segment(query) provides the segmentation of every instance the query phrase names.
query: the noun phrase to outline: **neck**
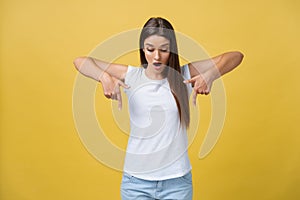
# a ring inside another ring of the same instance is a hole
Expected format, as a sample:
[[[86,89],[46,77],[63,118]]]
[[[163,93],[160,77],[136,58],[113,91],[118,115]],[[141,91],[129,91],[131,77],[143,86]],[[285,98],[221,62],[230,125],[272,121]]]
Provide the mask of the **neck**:
[[[153,71],[148,67],[145,69],[145,73],[148,78],[155,80],[161,80],[165,78],[161,72],[157,72]]]

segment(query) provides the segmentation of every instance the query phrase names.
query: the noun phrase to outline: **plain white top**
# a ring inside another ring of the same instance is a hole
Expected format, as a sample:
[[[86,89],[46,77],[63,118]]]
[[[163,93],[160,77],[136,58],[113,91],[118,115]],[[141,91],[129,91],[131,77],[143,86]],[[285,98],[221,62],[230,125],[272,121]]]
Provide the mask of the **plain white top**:
[[[128,66],[128,70],[125,79],[125,83],[131,87],[124,90],[128,97],[129,110],[130,116],[130,135],[127,146],[124,168],[124,172],[139,178],[147,180],[162,180],[179,177],[184,175],[190,171],[191,167],[187,151],[188,143],[186,129],[180,126],[180,120],[177,107],[176,102],[171,92],[167,78],[160,80],[153,80],[147,77],[143,67],[138,67]],[[181,69],[184,79],[190,79],[190,75],[188,65],[184,65]],[[192,89],[191,84],[187,84],[188,92],[190,96]]]

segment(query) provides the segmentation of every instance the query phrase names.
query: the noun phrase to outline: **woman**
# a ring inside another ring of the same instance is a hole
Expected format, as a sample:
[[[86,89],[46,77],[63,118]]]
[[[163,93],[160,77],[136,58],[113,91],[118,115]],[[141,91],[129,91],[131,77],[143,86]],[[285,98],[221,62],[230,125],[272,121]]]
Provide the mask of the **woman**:
[[[142,67],[135,67],[106,62],[89,57],[79,57],[74,60],[75,66],[81,73],[102,83],[105,96],[119,101],[120,108],[122,103],[119,87],[123,86],[128,97],[130,116],[130,135],[127,147],[121,190],[122,199],[182,199],[191,200],[193,192],[191,168],[187,152],[187,137],[186,133],[190,120],[188,99],[192,90],[194,89],[193,100],[195,104],[197,94],[209,94],[213,81],[238,66],[243,59],[243,55],[239,52],[230,52],[222,54],[211,59],[193,62],[180,67],[176,39],[172,25],[164,18],[150,18],[143,27],[140,37],[140,56]]]

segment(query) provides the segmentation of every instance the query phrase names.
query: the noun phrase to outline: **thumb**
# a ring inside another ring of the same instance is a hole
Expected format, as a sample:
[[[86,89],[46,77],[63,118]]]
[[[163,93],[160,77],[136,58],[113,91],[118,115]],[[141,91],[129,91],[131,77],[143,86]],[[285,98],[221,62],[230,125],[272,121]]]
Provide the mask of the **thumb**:
[[[122,87],[127,89],[131,87],[130,86],[121,81],[119,81],[119,85],[122,86]]]

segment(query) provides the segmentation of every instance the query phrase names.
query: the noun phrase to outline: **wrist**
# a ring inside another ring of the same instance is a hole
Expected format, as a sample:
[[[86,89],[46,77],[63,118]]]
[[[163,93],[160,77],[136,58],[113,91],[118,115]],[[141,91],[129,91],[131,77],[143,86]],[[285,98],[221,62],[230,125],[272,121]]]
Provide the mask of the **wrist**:
[[[101,71],[98,76],[98,82],[103,82],[103,80],[107,79],[109,76],[110,78],[109,73],[108,75],[105,71]]]
[[[207,75],[209,79],[213,81],[219,78],[220,77],[220,73],[218,69],[216,68],[218,67],[212,67],[211,69],[207,71]]]

